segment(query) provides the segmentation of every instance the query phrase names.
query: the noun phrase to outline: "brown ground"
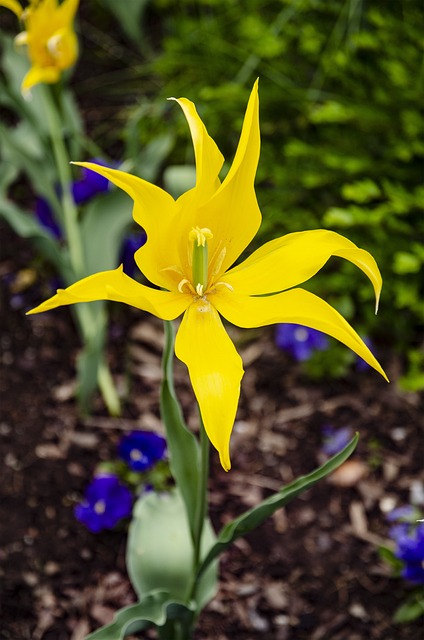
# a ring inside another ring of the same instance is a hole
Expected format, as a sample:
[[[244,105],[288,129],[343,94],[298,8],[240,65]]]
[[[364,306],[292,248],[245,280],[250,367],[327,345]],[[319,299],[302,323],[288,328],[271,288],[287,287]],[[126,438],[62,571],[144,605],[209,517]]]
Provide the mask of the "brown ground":
[[[225,474],[213,453],[210,486],[211,517],[217,527],[298,475],[310,471],[320,463],[321,427],[329,423],[336,427],[348,425],[360,432],[361,441],[352,459],[338,475],[315,486],[222,557],[219,594],[201,616],[196,640],[368,640],[420,640],[422,628],[420,622],[395,627],[390,617],[409,591],[402,581],[391,578],[376,549],[386,539],[387,529],[384,513],[389,506],[407,503],[411,487],[416,486],[422,466],[422,445],[419,428],[423,405],[418,396],[400,394],[396,385],[398,362],[389,352],[382,357],[393,383],[387,385],[375,372],[353,373],[343,381],[310,383],[295,364],[273,346],[272,333],[266,329],[240,348],[247,366],[239,412],[232,440],[232,472]],[[121,388],[129,388],[123,420],[115,422],[108,418],[99,400],[92,418],[83,422],[78,416],[73,396],[75,356],[79,346],[66,308],[31,318],[11,306],[14,273],[31,264],[31,249],[5,230],[0,272],[2,284],[2,330],[0,452],[2,464],[0,494],[0,558],[1,564],[0,639],[22,640],[81,640],[85,634],[110,620],[114,610],[135,601],[124,567],[125,529],[93,535],[74,519],[73,511],[99,460],[111,458],[122,430],[138,427],[160,428],[158,413],[161,324],[124,306],[115,308],[111,327],[109,353],[113,371]],[[191,426],[195,426],[195,410],[184,367],[176,366],[177,387]],[[29,305],[39,300],[39,290],[34,286],[23,293]]]

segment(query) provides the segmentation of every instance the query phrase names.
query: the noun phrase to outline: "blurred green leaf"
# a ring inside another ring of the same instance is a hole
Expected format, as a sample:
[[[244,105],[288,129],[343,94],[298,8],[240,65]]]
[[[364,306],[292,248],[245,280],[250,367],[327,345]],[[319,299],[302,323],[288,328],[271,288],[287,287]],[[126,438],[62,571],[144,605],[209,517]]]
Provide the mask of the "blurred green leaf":
[[[99,194],[85,206],[81,221],[81,234],[83,241],[86,264],[87,275],[97,272],[117,268],[119,255],[124,237],[132,221],[132,214],[133,202],[121,189],[114,189],[105,194]]]
[[[417,593],[411,597],[398,608],[395,613],[393,617],[393,622],[400,624],[404,624],[418,619],[424,615],[424,599],[421,593]]]

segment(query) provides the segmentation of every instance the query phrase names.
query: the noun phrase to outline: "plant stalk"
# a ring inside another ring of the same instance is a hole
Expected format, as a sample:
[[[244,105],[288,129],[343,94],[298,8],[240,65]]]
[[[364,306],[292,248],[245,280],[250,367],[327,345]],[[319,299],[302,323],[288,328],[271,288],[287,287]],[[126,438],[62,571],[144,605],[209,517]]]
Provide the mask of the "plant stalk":
[[[63,220],[72,268],[76,277],[80,278],[86,275],[85,270],[85,262],[83,252],[83,247],[78,224],[78,212],[74,202],[71,190],[72,178],[68,153],[64,142],[60,116],[56,107],[53,94],[50,87],[42,85],[44,103],[46,111],[53,151],[58,172],[61,192],[60,197],[63,210]]]
[[[53,152],[59,177],[60,193],[63,215],[63,222],[73,275],[76,281],[87,275],[86,271],[83,246],[78,220],[78,211],[74,201],[71,189],[72,179],[69,156],[63,137],[63,130],[60,115],[51,86],[42,85],[41,87],[48,123]],[[108,366],[105,360],[101,358],[97,372],[97,383],[110,415],[120,415],[120,401]],[[98,331],[98,319],[93,310],[78,305],[76,311],[77,322],[85,348],[89,345]],[[106,320],[102,313],[102,322]]]

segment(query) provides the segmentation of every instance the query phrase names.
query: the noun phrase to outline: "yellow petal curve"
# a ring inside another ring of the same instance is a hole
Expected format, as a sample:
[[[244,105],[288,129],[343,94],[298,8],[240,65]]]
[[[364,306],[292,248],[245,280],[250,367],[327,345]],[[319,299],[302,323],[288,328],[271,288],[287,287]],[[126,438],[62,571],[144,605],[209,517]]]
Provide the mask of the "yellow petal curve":
[[[27,73],[24,78],[21,85],[21,90],[23,94],[28,93],[32,87],[40,83],[53,84],[59,81],[60,76],[60,72],[58,68],[54,67],[46,67],[32,66]]]
[[[0,7],[4,7],[10,10],[19,18],[20,18],[23,12],[23,9],[21,5],[15,0],[0,0]]]
[[[215,142],[209,135],[205,126],[198,114],[194,103],[184,98],[170,98],[170,100],[175,100],[181,107],[188,122],[193,142],[196,164],[196,200],[199,202],[204,201],[211,197],[220,185],[218,175],[223,165],[224,159]]]
[[[233,163],[225,179],[211,200],[199,208],[197,215],[195,226],[210,228],[214,237],[209,241],[210,272],[218,277],[231,266],[255,235],[260,225],[261,215],[255,194],[254,183],[260,148],[258,82],[256,81],[252,90],[247,107],[239,142]]]
[[[246,328],[256,327],[283,322],[299,324],[321,331],[335,338],[349,347],[387,380],[387,377],[381,366],[363,341],[343,316],[321,298],[305,290],[298,288],[274,295],[263,297],[250,297],[237,294],[222,288],[217,293],[210,295],[211,302],[225,318],[235,325]]]
[[[149,280],[158,286],[168,289],[175,288],[175,278],[169,276],[166,270],[170,265],[179,264],[178,249],[175,239],[175,218],[177,211],[175,202],[171,195],[162,189],[138,177],[119,170],[106,167],[89,162],[74,162],[73,164],[92,170],[108,179],[119,188],[126,192],[134,201],[133,218],[145,231],[147,235],[147,241],[136,253],[136,262],[140,269]]]
[[[64,0],[58,7],[56,11],[57,18],[58,22],[61,26],[66,27],[71,25],[73,21],[77,11],[79,3],[79,0]]]
[[[183,313],[192,300],[192,296],[185,294],[168,292],[150,288],[137,282],[125,274],[121,266],[114,270],[100,272],[82,279],[66,289],[59,289],[54,296],[28,312],[29,315],[46,311],[64,305],[101,300],[109,300],[122,302],[151,313],[164,320],[170,320],[174,319]]]
[[[226,273],[224,279],[230,285],[239,293],[249,295],[261,295],[279,292],[305,282],[319,271],[331,256],[337,256],[347,259],[363,271],[371,281],[375,292],[377,306],[382,284],[382,279],[377,265],[371,254],[364,250],[359,248],[352,242],[340,234],[326,230],[313,230],[301,232],[292,233],[266,243],[253,253],[242,263]]]
[[[237,409],[240,391],[240,382],[243,375],[242,361],[226,331],[216,310],[207,300],[199,300],[190,306],[184,316],[176,337],[175,351],[178,358],[187,365],[191,381],[199,406],[206,432],[212,444],[219,452],[221,464],[227,472],[230,468],[229,443]]]

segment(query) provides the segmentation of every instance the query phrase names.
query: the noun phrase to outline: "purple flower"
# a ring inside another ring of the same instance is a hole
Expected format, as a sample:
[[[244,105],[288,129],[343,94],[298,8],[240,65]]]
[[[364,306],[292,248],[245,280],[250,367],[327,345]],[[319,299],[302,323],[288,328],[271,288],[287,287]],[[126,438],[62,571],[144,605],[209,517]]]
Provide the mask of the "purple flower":
[[[128,487],[122,484],[116,476],[112,475],[101,475],[94,478],[86,490],[85,497],[82,502],[75,507],[74,512],[76,518],[86,526],[92,533],[97,533],[104,529],[111,529],[122,519],[128,517],[132,511],[132,495]]]
[[[84,167],[82,170],[81,178],[72,184],[72,192],[74,200],[76,204],[81,204],[88,201],[97,194],[105,192],[109,189],[109,182],[107,179],[93,171]],[[96,159],[89,160],[103,166],[107,166],[103,160],[94,158]]]
[[[285,323],[277,325],[276,334],[276,343],[278,347],[289,352],[296,360],[301,362],[309,359],[315,350],[325,350],[328,346],[328,341],[325,335],[321,332],[298,324]]]
[[[122,438],[118,447],[119,456],[124,460],[133,471],[144,472],[150,469],[153,465],[164,457],[166,448],[166,442],[163,437],[153,432],[147,431],[133,431]]]
[[[336,454],[339,452],[349,443],[353,436],[351,427],[343,427],[339,429],[335,429],[330,426],[325,426],[322,430],[322,432],[324,439],[322,450],[325,454],[331,456]]]
[[[395,556],[399,559],[403,561],[404,565],[401,575],[407,580],[413,583],[424,585],[424,523],[420,523],[415,527],[410,527],[409,531],[400,533],[396,541],[397,545]]]
[[[410,522],[413,517],[415,513],[415,508],[411,505],[403,505],[403,506],[395,508],[386,515],[386,519],[390,522],[402,521],[403,522]]]
[[[404,505],[391,510],[386,516],[387,521],[395,524],[389,529],[388,534],[390,538],[397,542],[400,539],[404,536],[407,536],[411,528],[411,526],[415,521],[419,512],[411,505]]]
[[[80,179],[72,183],[71,189],[75,204],[83,204],[99,193],[106,192],[109,188],[109,181],[95,172],[83,167]],[[53,212],[48,202],[43,197],[36,197],[35,214],[38,221],[43,228],[47,230],[58,240],[62,239],[63,235],[62,231],[56,220]],[[105,162],[99,159],[93,159],[92,161],[103,166],[106,166]],[[61,189],[57,186],[56,191],[59,198],[62,190]]]
[[[119,263],[123,265],[123,270],[126,275],[133,277],[138,270],[134,255],[139,248],[146,242],[146,235],[144,231],[140,230],[128,234],[124,239],[120,254]]]
[[[55,239],[59,240],[63,237],[62,231],[56,220],[48,202],[42,197],[37,197],[35,205],[35,215],[40,225],[46,230],[52,234]]]

